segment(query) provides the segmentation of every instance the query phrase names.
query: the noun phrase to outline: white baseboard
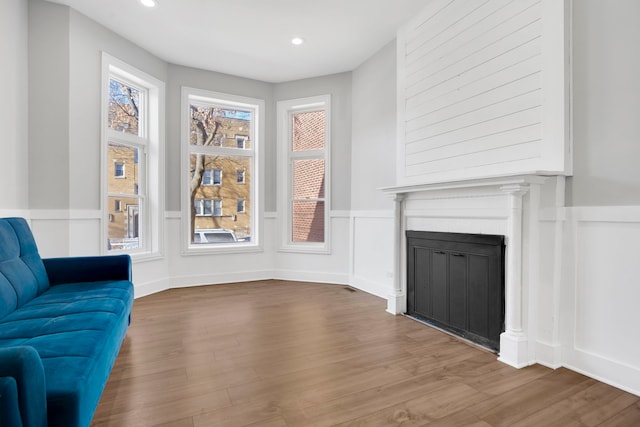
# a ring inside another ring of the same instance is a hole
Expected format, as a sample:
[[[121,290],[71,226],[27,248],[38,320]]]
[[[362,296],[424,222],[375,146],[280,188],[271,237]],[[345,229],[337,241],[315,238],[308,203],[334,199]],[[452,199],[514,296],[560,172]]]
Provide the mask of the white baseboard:
[[[161,292],[170,288],[169,279],[162,279],[156,281],[148,282],[141,284],[134,283],[135,289],[135,297],[136,299],[160,292]]]
[[[503,332],[500,336],[500,351],[498,360],[504,363],[519,369],[534,363],[527,358],[527,353],[528,341],[526,337],[512,334],[508,332]]]
[[[349,278],[347,274],[331,273],[312,271],[286,270],[275,270],[273,273],[273,279],[295,281],[323,283],[332,284],[349,285]]]
[[[558,344],[554,345],[538,341],[535,344],[535,348],[536,362],[544,366],[548,367],[552,369],[557,369],[563,366],[562,361],[562,353],[561,355],[562,346]]]
[[[566,359],[572,359],[562,364],[565,367],[635,395],[640,396],[640,369],[589,352],[573,349],[571,356]]]
[[[349,280],[351,286],[355,288],[384,299],[387,299],[389,293],[391,292],[392,288],[391,286],[384,286],[384,284],[378,283],[362,277],[356,275],[352,275]]]
[[[175,276],[170,279],[170,288],[178,288],[199,286],[221,284],[262,280],[268,280],[273,278],[273,271],[269,270],[264,270],[260,271],[252,271],[234,272],[218,274],[212,274],[189,276]]]

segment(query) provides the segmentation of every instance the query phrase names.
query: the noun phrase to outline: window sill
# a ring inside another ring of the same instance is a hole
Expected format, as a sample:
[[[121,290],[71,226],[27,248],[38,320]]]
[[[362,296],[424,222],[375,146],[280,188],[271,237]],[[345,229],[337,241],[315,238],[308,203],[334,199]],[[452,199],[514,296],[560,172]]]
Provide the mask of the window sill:
[[[163,253],[159,252],[128,252],[125,250],[113,250],[105,254],[105,256],[125,255],[129,255],[131,257],[132,263],[140,263],[144,262],[155,261],[164,259]]]
[[[190,245],[181,251],[181,255],[186,256],[217,255],[244,253],[259,253],[264,252],[264,248],[258,244],[239,244],[235,243],[233,244],[228,244],[202,245],[203,246]]]
[[[331,249],[329,243],[326,243],[322,245],[284,245],[278,248],[278,252],[289,253],[299,253],[312,254],[331,255]]]

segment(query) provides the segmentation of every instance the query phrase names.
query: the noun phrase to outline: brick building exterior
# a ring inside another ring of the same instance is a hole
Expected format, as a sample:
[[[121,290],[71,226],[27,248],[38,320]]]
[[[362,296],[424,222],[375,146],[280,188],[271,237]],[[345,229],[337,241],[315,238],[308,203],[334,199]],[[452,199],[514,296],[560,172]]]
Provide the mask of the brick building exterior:
[[[298,159],[293,161],[293,192],[292,221],[292,242],[324,242],[325,208],[325,160],[318,158]],[[292,152],[322,150],[325,146],[325,111],[294,113],[292,127]]]
[[[252,182],[250,158],[242,156],[204,155],[192,154],[190,161],[192,172],[200,155],[204,157],[204,172],[200,186],[196,191],[194,205],[196,209],[195,224],[195,230],[210,229],[225,229],[233,231],[238,239],[245,239],[251,236],[251,188]],[[242,150],[251,148],[250,121],[234,118],[224,118],[220,120],[221,126],[216,135],[214,146]]]

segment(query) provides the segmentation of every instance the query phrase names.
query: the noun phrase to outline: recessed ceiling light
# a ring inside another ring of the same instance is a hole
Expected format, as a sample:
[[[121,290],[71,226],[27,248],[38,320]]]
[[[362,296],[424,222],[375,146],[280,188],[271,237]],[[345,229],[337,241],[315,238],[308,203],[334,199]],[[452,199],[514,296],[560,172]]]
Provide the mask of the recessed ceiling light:
[[[303,39],[299,37],[295,37],[291,39],[291,43],[295,45],[300,45],[304,43],[304,39]]]
[[[158,4],[157,0],[140,0],[141,4],[149,8],[156,7]]]

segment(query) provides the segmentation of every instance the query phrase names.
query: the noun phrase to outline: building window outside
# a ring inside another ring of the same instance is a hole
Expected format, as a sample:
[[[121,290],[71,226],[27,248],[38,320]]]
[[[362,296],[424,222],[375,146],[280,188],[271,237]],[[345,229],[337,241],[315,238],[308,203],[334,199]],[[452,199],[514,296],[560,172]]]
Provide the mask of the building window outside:
[[[208,250],[216,250],[222,246],[255,246],[259,243],[257,236],[258,215],[256,170],[258,162],[258,126],[263,109],[264,101],[190,88],[183,88],[183,141],[184,159],[183,170],[189,171],[184,182],[183,209],[184,226],[187,230],[186,252]],[[197,239],[204,233],[221,233],[217,230],[234,233],[234,239]],[[244,215],[239,219],[232,210],[238,199],[244,200]],[[210,200],[211,204],[205,214],[205,208],[199,200]],[[222,206],[227,206],[226,213]]]
[[[244,169],[240,170],[240,169],[236,171],[236,180],[237,184],[245,184],[245,171]]]
[[[108,55],[103,53],[103,159],[104,216],[105,244],[106,251],[124,251],[134,253],[158,253],[160,246],[160,208],[151,213],[150,206],[162,207],[159,184],[155,183],[160,174],[161,163],[160,158],[161,130],[159,112],[164,99],[164,84],[159,81]]]
[[[245,211],[245,200],[243,199],[237,199],[236,207],[237,205],[236,212],[239,213],[244,213]]]
[[[213,211],[212,208],[213,204],[213,200],[201,199],[196,199],[194,202],[194,206],[197,216],[211,216]]]
[[[125,164],[121,162],[115,162],[114,165],[114,175],[112,175],[116,178],[125,178]]]
[[[279,179],[286,187],[282,188],[279,206],[284,218],[281,249],[297,251],[322,252],[329,252],[329,219],[330,135],[330,96],[322,96],[310,98],[278,102],[278,140],[281,158],[287,159],[288,168],[279,171]]]
[[[202,185],[222,185],[222,169],[205,169],[202,179]]]

